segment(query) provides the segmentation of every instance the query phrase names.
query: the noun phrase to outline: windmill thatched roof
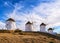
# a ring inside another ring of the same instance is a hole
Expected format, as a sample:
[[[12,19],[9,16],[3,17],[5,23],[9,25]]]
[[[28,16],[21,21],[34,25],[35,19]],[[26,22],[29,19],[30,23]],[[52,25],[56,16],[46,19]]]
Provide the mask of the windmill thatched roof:
[[[51,28],[47,29],[50,30],[54,30]]]
[[[28,24],[33,24],[29,21],[25,24],[27,25]]]
[[[10,18],[7,20],[5,21],[11,21],[15,22],[15,20],[11,18]]]
[[[41,23],[40,26],[44,25],[45,26],[47,25],[43,23]]]

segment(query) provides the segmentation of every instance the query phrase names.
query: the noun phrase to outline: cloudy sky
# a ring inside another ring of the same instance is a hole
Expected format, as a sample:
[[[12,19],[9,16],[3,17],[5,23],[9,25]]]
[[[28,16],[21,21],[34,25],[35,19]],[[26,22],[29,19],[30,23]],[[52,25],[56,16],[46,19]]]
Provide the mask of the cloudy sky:
[[[26,29],[25,28],[25,23],[28,21],[34,22],[33,23],[34,30],[33,28],[34,31],[39,31],[40,27],[39,29],[39,25],[43,22],[48,25],[46,27],[47,29],[51,27],[52,28],[54,28],[54,32],[60,33],[60,0],[0,0],[0,29],[5,28],[5,23],[8,18],[13,18],[16,22],[17,28],[18,28],[22,30]]]

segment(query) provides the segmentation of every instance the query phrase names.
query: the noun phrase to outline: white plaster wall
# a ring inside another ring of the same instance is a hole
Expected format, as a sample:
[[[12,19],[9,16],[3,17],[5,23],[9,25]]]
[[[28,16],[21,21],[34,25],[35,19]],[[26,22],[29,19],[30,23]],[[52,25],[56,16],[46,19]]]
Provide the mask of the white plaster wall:
[[[55,35],[58,33],[54,32],[53,31],[53,30],[49,30],[48,33]]]
[[[15,30],[16,29],[16,25],[15,22],[9,21],[8,22],[7,20],[6,25],[7,30]]]
[[[27,24],[25,27],[25,31],[32,31],[32,27],[33,28],[31,24]]]
[[[46,32],[46,27],[44,26],[40,26],[40,32]]]
[[[49,30],[48,33],[53,34],[53,30]]]

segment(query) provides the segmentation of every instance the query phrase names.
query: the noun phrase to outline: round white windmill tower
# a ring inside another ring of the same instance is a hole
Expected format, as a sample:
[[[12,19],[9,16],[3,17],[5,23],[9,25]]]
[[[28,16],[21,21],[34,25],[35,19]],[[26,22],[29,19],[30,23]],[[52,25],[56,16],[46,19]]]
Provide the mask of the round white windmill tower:
[[[42,23],[40,25],[40,32],[46,32],[46,24]]]
[[[32,24],[29,20],[25,25],[25,31],[32,31],[33,25],[32,27],[33,22]]]
[[[6,21],[6,26],[7,30],[15,30],[16,28],[16,24],[14,19],[10,18],[7,20]]]
[[[48,33],[53,34],[53,30],[54,29],[50,28],[48,29]]]

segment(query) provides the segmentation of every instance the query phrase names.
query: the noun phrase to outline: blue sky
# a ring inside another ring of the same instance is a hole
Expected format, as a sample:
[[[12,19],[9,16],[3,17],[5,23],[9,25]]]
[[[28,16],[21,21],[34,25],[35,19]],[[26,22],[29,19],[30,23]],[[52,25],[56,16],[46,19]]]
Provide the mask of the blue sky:
[[[39,25],[43,22],[47,24],[49,24],[45,27],[48,28],[50,27],[55,28],[54,32],[60,33],[60,0],[0,0],[0,28],[5,28],[5,23],[8,18],[12,18],[16,20],[17,29],[18,28],[20,28],[22,30],[26,29],[23,27],[25,27],[25,23],[28,21],[34,22],[34,26],[33,24],[34,29],[33,30],[37,31],[35,30],[39,31]],[[17,20],[17,18],[18,18],[18,19]]]

